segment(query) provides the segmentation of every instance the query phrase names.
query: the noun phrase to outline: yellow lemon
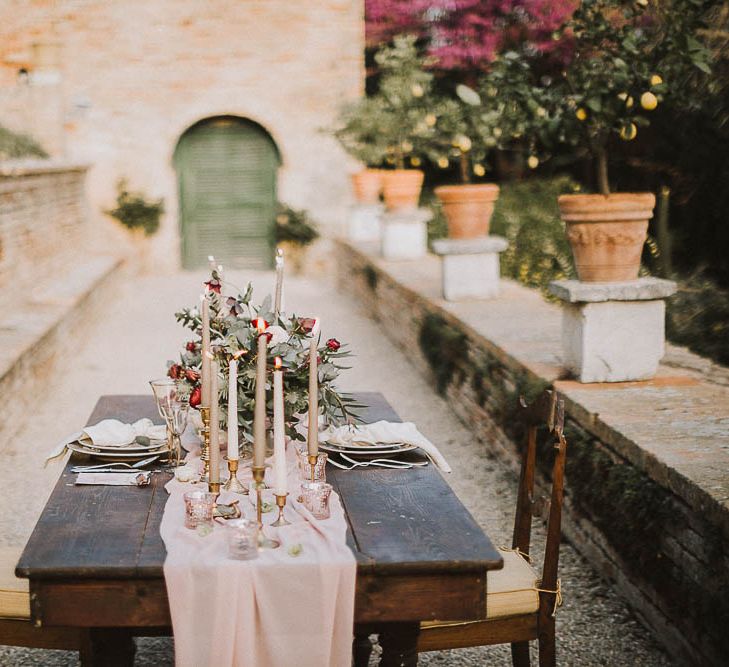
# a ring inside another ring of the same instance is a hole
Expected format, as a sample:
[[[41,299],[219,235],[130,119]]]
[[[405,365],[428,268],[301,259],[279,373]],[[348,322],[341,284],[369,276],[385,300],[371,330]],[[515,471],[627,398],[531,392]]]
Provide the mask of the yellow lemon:
[[[627,141],[631,141],[636,137],[637,133],[637,128],[635,124],[631,123],[627,126],[625,126],[621,129],[620,134],[621,139]]]
[[[437,161],[437,166],[444,169],[448,167],[449,163],[448,158],[444,157],[440,157]]]
[[[587,111],[583,108],[581,107],[576,110],[575,114],[578,120],[583,121],[587,119]]]
[[[655,94],[651,92],[644,92],[641,96],[640,102],[642,107],[646,110],[654,110],[658,104],[658,100]]]
[[[475,164],[473,167],[473,171],[476,176],[480,177],[484,176],[486,171],[484,166],[481,164]]]
[[[653,86],[657,86],[663,83],[663,78],[659,75],[655,74],[651,76],[650,81],[650,85]]]
[[[499,138],[502,134],[502,132],[501,128],[497,127],[495,127],[492,132],[492,133],[495,138]]]
[[[644,7],[648,6],[649,2],[648,0],[636,0],[637,4],[643,7]]]
[[[618,94],[618,98],[624,102],[626,108],[630,109],[634,105],[634,100],[632,96],[629,96],[627,92],[623,92]]]
[[[413,144],[409,141],[403,141],[401,145],[402,150],[407,153],[412,151],[413,149]]]
[[[411,165],[417,167],[421,165],[421,161],[419,157],[411,157],[410,160]]]
[[[539,164],[539,160],[536,156],[532,155],[528,157],[527,163],[530,169],[536,169],[536,168]]]
[[[435,114],[430,113],[425,116],[425,122],[427,126],[431,127],[435,126],[436,122],[437,122],[437,118]]]
[[[536,113],[537,117],[542,118],[543,118],[547,116],[547,110],[540,106],[536,109]]]
[[[466,152],[470,150],[472,146],[471,140],[466,136],[460,135],[462,136],[457,137],[453,144],[455,147],[459,148],[462,152]]]
[[[392,157],[387,157],[386,160],[387,163],[393,165],[391,164],[395,164],[395,159]]]
[[[411,92],[414,97],[418,98],[423,96],[424,95],[424,91],[423,87],[419,84],[414,84],[411,88]]]

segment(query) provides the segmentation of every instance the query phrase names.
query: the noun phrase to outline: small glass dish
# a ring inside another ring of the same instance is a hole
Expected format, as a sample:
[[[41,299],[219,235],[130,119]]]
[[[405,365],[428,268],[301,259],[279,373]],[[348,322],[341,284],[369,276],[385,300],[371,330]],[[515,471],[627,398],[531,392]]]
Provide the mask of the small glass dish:
[[[329,499],[332,491],[332,485],[325,482],[313,482],[309,481],[301,484],[301,501],[304,506],[317,519],[328,519],[330,515]]]
[[[231,559],[240,560],[250,560],[258,557],[258,526],[256,521],[248,519],[241,518],[227,521],[225,525],[228,542],[228,554]]]
[[[208,526],[213,527],[213,514],[215,506],[216,494],[200,491],[192,491],[184,494],[185,508],[185,527],[194,530],[201,526]]]

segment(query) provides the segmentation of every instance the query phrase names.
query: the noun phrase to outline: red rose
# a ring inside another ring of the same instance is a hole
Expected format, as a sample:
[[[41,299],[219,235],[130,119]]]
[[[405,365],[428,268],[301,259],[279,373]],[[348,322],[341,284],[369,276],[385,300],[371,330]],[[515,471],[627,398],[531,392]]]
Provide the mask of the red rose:
[[[198,371],[191,369],[186,369],[185,372],[185,376],[188,381],[192,383],[196,382],[200,379],[200,375]]]
[[[212,279],[204,283],[207,287],[208,290],[219,294],[221,293],[221,282],[216,279]]]
[[[195,342],[191,341],[186,344],[186,350],[190,352],[195,352],[197,348],[197,344]]]
[[[338,351],[341,347],[341,343],[335,338],[331,338],[326,341],[326,345],[328,349],[334,352]]]
[[[168,370],[168,377],[175,379],[180,379],[184,372],[182,366],[178,364],[172,364]]]
[[[196,408],[200,405],[201,401],[201,387],[197,386],[191,391],[189,402],[191,407]]]
[[[312,331],[314,326],[316,322],[316,318],[298,318],[298,322],[299,326],[304,332],[309,333]]]

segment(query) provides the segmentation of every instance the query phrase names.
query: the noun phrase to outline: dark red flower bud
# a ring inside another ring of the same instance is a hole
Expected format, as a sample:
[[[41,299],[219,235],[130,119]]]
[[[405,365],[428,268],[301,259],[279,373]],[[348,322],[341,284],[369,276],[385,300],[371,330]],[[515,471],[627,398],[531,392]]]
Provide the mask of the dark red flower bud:
[[[341,343],[335,338],[331,338],[326,341],[326,345],[328,349],[334,352],[338,351],[341,347]]]
[[[192,390],[189,401],[191,407],[196,408],[200,405],[201,401],[201,386],[197,386]]]
[[[316,320],[315,318],[298,318],[298,322],[299,326],[304,332],[308,333],[312,331],[314,326],[315,326]]]
[[[173,379],[180,379],[184,373],[182,366],[178,364],[172,364],[168,370],[168,376]]]
[[[195,352],[197,348],[197,344],[195,342],[191,341],[186,344],[186,350],[190,352]]]
[[[212,279],[204,283],[207,287],[208,290],[219,294],[221,293],[221,282],[216,279]]]
[[[200,374],[198,371],[191,369],[186,369],[185,372],[185,376],[188,381],[192,383],[197,382],[200,378]]]

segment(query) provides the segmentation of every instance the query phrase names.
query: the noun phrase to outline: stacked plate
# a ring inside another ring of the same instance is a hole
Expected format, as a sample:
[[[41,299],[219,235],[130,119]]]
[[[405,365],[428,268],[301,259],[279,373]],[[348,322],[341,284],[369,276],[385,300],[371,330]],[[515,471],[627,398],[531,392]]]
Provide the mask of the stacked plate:
[[[326,443],[320,443],[319,446],[321,450],[331,453],[343,453],[349,456],[359,456],[365,458],[377,458],[385,456],[391,456],[411,451],[417,448],[415,445],[402,443],[354,443],[345,446]]]
[[[123,445],[88,445],[77,442],[69,443],[68,447],[71,451],[108,461],[133,461],[140,460],[155,455],[160,455],[167,452],[167,440],[150,440],[148,444],[142,444],[137,441]]]

